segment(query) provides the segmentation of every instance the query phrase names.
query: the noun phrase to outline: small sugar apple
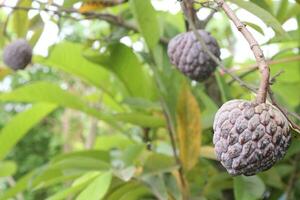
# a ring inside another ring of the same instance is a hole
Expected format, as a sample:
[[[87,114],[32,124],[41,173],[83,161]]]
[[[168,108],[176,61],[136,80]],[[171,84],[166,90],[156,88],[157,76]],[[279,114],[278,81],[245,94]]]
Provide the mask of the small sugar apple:
[[[6,65],[14,70],[18,70],[23,69],[31,62],[32,56],[32,48],[25,39],[17,39],[8,45],[4,48],[3,57],[4,62]]]
[[[283,158],[288,148],[291,141],[291,135],[289,127],[289,123],[283,114],[276,108],[271,105],[264,103],[260,104],[244,100],[232,100],[225,103],[218,111],[215,117],[213,128],[214,130],[213,142],[215,146],[215,151],[218,159],[231,175],[243,175],[250,176],[270,168],[275,164],[275,162]]]
[[[191,32],[182,33],[172,38],[168,45],[168,55],[172,64],[176,66],[181,72],[193,80],[202,81],[208,78],[215,70],[217,65],[211,58],[203,49],[203,48],[197,39],[193,31],[189,31]],[[203,30],[198,30],[198,32],[205,42],[208,48],[215,56],[219,58],[220,54],[220,49],[218,44],[216,40],[207,32]]]

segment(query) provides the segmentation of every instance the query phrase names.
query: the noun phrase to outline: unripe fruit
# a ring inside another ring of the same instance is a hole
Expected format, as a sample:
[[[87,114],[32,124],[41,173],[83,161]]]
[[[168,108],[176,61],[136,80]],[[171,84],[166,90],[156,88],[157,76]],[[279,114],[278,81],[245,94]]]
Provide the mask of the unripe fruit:
[[[272,167],[277,161],[283,158],[289,146],[291,140],[291,136],[289,127],[289,123],[282,113],[276,108],[271,105],[265,103],[259,104],[243,100],[232,100],[227,102],[220,108],[215,117],[214,126],[213,124],[214,133],[213,142],[215,146],[215,151],[218,159],[231,175],[245,175],[249,176],[268,169]]]
[[[32,49],[31,47],[26,40],[22,39],[17,39],[8,45],[4,48],[3,57],[4,63],[8,66],[14,70],[24,69],[31,61],[32,57]]]
[[[215,70],[217,65],[205,51],[197,39],[193,31],[190,32],[182,33],[178,35],[171,39],[168,46],[168,55],[172,64],[176,66],[181,72],[193,80],[202,81],[208,78]],[[203,39],[206,44],[208,48],[216,57],[220,57],[220,50],[219,46],[214,38],[207,32],[203,30],[198,30],[198,32]]]

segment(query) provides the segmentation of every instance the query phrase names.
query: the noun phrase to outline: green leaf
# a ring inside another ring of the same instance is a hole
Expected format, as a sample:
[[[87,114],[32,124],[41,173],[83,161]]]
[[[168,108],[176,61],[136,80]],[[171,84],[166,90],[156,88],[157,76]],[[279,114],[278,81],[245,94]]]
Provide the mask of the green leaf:
[[[81,157],[97,159],[108,163],[110,162],[110,157],[108,152],[107,151],[93,150],[85,150],[83,151],[79,151],[63,154],[53,158],[51,161],[51,163],[56,163],[64,160],[67,159]]]
[[[130,6],[135,18],[137,20],[140,31],[145,39],[146,42],[149,48],[152,50],[154,49],[158,42],[161,34],[160,28],[157,17],[156,12],[151,4],[151,0],[130,0]]]
[[[33,31],[33,35],[31,37],[29,42],[32,47],[34,47],[38,41],[40,37],[44,30],[44,23],[40,15],[37,15],[31,19],[29,24],[29,28]]]
[[[42,82],[36,82],[28,84],[18,88],[9,93],[4,93],[0,94],[0,101],[28,102],[45,102],[71,108],[85,112],[105,121],[112,121],[112,118],[103,114],[99,112],[95,112],[95,110],[87,106],[87,103],[83,101],[81,97],[74,95],[63,90],[55,84],[48,82],[40,81]]]
[[[148,196],[146,197],[152,196],[150,190],[146,187],[138,187],[136,188],[135,188],[127,192],[123,195],[122,196],[120,199],[121,200],[140,200],[144,198],[142,197]]]
[[[281,0],[280,3],[279,8],[277,12],[276,17],[279,20],[277,21],[283,22],[285,16],[288,10],[289,2],[289,0]]]
[[[25,38],[26,36],[29,23],[28,16],[28,11],[24,10],[15,10],[12,15],[14,31],[15,31],[19,39],[20,38]],[[32,3],[32,0],[20,0],[17,5],[17,6],[26,7],[30,7]]]
[[[112,44],[108,46],[107,53],[108,55],[104,56],[98,53],[93,53],[93,61],[105,67],[114,73],[124,85],[127,90],[131,96],[136,97],[142,97],[148,99],[155,99],[156,95],[156,88],[154,87],[154,83],[149,73],[149,69],[145,68],[134,53],[132,49],[121,43],[115,43],[117,44]],[[89,56],[91,60],[91,55],[89,55]]]
[[[55,84],[48,82],[41,81],[22,86],[12,91],[12,92],[0,94],[0,101],[28,102],[45,102],[54,104],[74,109],[79,110],[97,118],[104,121],[109,123],[117,128],[116,120],[136,124],[147,127],[160,127],[165,125],[165,122],[163,118],[149,116],[144,114],[136,113],[107,114],[99,111],[94,108],[89,107],[87,102],[83,101],[83,100],[80,96],[69,93],[63,90]]]
[[[144,173],[148,175],[149,174],[157,174],[165,172],[169,172],[177,168],[177,166],[173,157],[172,157],[162,154],[152,153],[147,159],[144,165]]]
[[[29,44],[33,47],[35,46],[43,32],[44,28],[42,27],[40,28],[39,28],[34,31],[32,36],[29,42]]]
[[[122,162],[123,160],[126,166],[134,164],[135,160],[140,156],[142,152],[145,148],[145,145],[143,144],[135,144],[137,145],[132,145],[128,147],[128,148],[123,151],[122,160]]]
[[[14,116],[5,126],[0,132],[0,139],[1,143],[0,148],[0,160],[4,159],[5,157],[19,140],[31,129],[45,117],[50,113],[57,108],[57,106],[50,104],[36,104],[38,105],[33,105],[33,107],[29,109]]]
[[[197,96],[198,101],[202,103],[201,106],[202,104],[204,105],[200,107],[202,108],[203,106],[201,118],[202,125],[203,130],[212,127],[213,122],[214,120],[215,114],[218,110],[218,107],[214,101],[203,91],[198,91]]]
[[[234,193],[235,199],[242,200],[254,200],[262,198],[262,196],[265,190],[265,186],[262,180],[257,176],[251,176],[247,177],[243,176],[239,176],[234,178]]]
[[[101,67],[91,62],[84,58],[82,54],[83,46],[80,44],[68,42],[62,42],[52,47],[50,53],[49,57],[45,58],[39,57],[34,57],[34,61],[41,64],[59,69],[76,76],[87,83],[90,84],[107,92],[110,93],[109,89],[110,75],[108,71]]]
[[[17,170],[17,166],[15,162],[10,161],[6,161],[4,162],[0,162],[0,177],[5,177],[14,175]]]
[[[74,4],[81,1],[82,0],[64,0],[64,2],[63,6],[66,7],[72,7],[73,5]]]
[[[177,135],[179,147],[179,155],[184,169],[188,171],[192,169],[198,161],[200,154],[201,139],[202,131],[200,113],[201,115],[200,109],[198,103],[196,99],[192,93],[190,88],[186,82],[184,82],[179,97],[177,105]]]
[[[114,148],[123,149],[124,149],[130,145],[134,144],[135,143],[123,134],[114,134],[112,135],[104,135],[97,137],[94,145],[94,149],[105,150],[110,150]]]
[[[6,200],[16,196],[19,193],[25,190],[28,186],[28,184],[34,173],[35,172],[31,172],[20,178],[15,185],[11,188],[7,189],[7,190],[0,193],[0,200]]]
[[[280,22],[271,14],[262,8],[258,6],[251,2],[242,0],[228,0],[236,4],[240,7],[243,8],[248,11],[260,18],[263,21],[269,26],[273,28],[275,32],[287,38],[289,37],[288,35],[282,27]]]
[[[77,194],[87,186],[93,180],[101,173],[99,172],[89,172],[82,175],[82,176],[75,180],[71,186],[58,192],[55,194],[47,198],[46,200],[61,200],[66,199],[69,195],[73,195]]]
[[[77,171],[81,172],[84,171],[103,170],[108,170],[110,166],[109,164],[101,160],[93,158],[90,158],[82,157],[79,156],[74,158],[69,158],[56,162],[49,167],[51,169],[58,169],[62,171],[71,171],[71,170],[76,172]]]
[[[253,23],[249,22],[247,22],[243,21],[244,24],[252,28],[258,32],[259,33],[263,35],[264,35],[264,33],[263,29],[259,26]]]
[[[98,200],[103,199],[103,198],[107,192],[110,186],[112,178],[112,174],[111,172],[108,172],[101,174],[97,177],[96,177],[94,181],[87,186],[79,195],[76,199],[77,200],[88,200],[86,199],[93,200]]]
[[[105,197],[105,200],[139,200],[143,199],[142,197],[146,195],[147,196],[152,196],[150,190],[146,187],[140,183],[136,181],[131,181],[129,182],[124,184],[118,187],[112,191]]]
[[[39,189],[47,187],[59,183],[72,180],[85,173],[88,172],[107,170],[110,169],[110,160],[109,153],[104,151],[92,150],[88,150],[84,151],[81,151],[64,154],[58,156],[54,158],[45,166],[38,170],[32,181],[32,185],[35,189]]]
[[[288,33],[290,37],[288,38],[283,37],[285,36],[281,36],[279,35],[272,38],[267,42],[267,44],[278,43],[290,43],[294,42],[296,46],[300,38],[299,34],[299,30],[295,30],[293,31],[289,31]]]
[[[293,17],[298,16],[299,16],[300,12],[300,7],[299,0],[297,0],[297,4],[295,4],[291,6],[290,7],[286,13],[286,15],[285,15],[283,20],[282,18],[282,22],[284,22],[288,20]],[[289,4],[291,4],[290,1]]]

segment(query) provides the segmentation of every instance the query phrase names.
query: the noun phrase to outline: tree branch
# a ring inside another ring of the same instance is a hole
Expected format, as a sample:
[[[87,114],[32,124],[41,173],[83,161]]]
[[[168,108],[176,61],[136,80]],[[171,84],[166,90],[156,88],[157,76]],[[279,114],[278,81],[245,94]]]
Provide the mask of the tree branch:
[[[15,10],[23,10],[27,11],[32,10],[50,12],[60,16],[66,16],[63,14],[77,14],[81,15],[85,17],[85,19],[96,19],[103,20],[111,24],[119,26],[135,32],[139,32],[139,31],[138,27],[133,24],[129,23],[128,23],[121,18],[121,17],[106,13],[88,12],[80,13],[77,9],[60,7],[54,4],[53,6],[57,7],[57,10],[46,8],[39,8],[20,6],[15,6],[3,5],[4,4],[0,5],[0,8],[3,7],[9,8]],[[168,44],[169,41],[170,40],[164,37],[161,37],[159,42],[165,45]]]
[[[291,62],[300,61],[300,56],[291,56],[293,57],[284,58],[276,60],[267,60],[267,62],[269,66],[279,64]],[[258,69],[258,65],[256,64],[252,64],[254,65],[250,65],[245,68],[247,71],[244,72],[238,77],[242,78],[250,74]],[[232,84],[235,80],[233,79],[229,81],[228,84]],[[240,71],[238,70],[231,70],[231,72]]]
[[[237,76],[235,74],[231,73],[229,69],[226,68],[220,59],[213,54],[208,48],[205,42],[201,36],[198,32],[196,27],[194,23],[188,17],[188,20],[193,32],[195,35],[198,41],[201,45],[203,49],[211,58],[222,70],[223,71],[229,75],[235,80],[243,87],[255,93],[257,92],[255,88],[249,84],[248,84],[242,80]]]
[[[270,70],[263,53],[258,43],[254,37],[248,29],[247,29],[245,24],[243,24],[224,0],[215,0],[219,7],[223,9],[226,14],[231,20],[247,41],[254,55],[256,60],[262,76],[261,81],[256,99],[257,103],[262,103],[266,102],[269,86]]]
[[[192,30],[194,33],[198,41],[201,45],[204,51],[218,64],[221,69],[222,70],[229,75],[243,87],[257,94],[258,93],[256,89],[252,86],[245,82],[237,76],[233,74],[230,70],[225,67],[221,60],[212,53],[208,48],[205,42],[201,36],[198,32],[195,26],[192,22],[193,21],[189,20]],[[299,133],[300,133],[300,127],[289,118],[287,114],[288,113],[292,115],[293,113],[288,112],[281,108],[281,106],[277,103],[275,98],[270,90],[267,90],[267,94],[265,94],[267,98],[267,96],[268,92],[273,105],[279,109],[285,116],[288,120],[292,128]],[[268,79],[268,88],[269,86],[269,77]]]

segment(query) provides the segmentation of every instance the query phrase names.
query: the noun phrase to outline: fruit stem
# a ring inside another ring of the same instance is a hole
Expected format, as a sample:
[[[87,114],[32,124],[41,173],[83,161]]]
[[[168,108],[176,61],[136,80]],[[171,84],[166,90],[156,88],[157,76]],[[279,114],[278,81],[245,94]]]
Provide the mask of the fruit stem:
[[[260,72],[262,76],[261,81],[256,99],[257,103],[265,103],[266,101],[269,88],[270,69],[266,60],[264,56],[263,52],[258,43],[254,37],[251,33],[246,27],[246,25],[242,23],[233,11],[224,0],[214,0],[218,5],[219,7],[223,9],[225,13],[228,17],[242,34],[249,44],[250,47],[254,55],[259,68]]]

